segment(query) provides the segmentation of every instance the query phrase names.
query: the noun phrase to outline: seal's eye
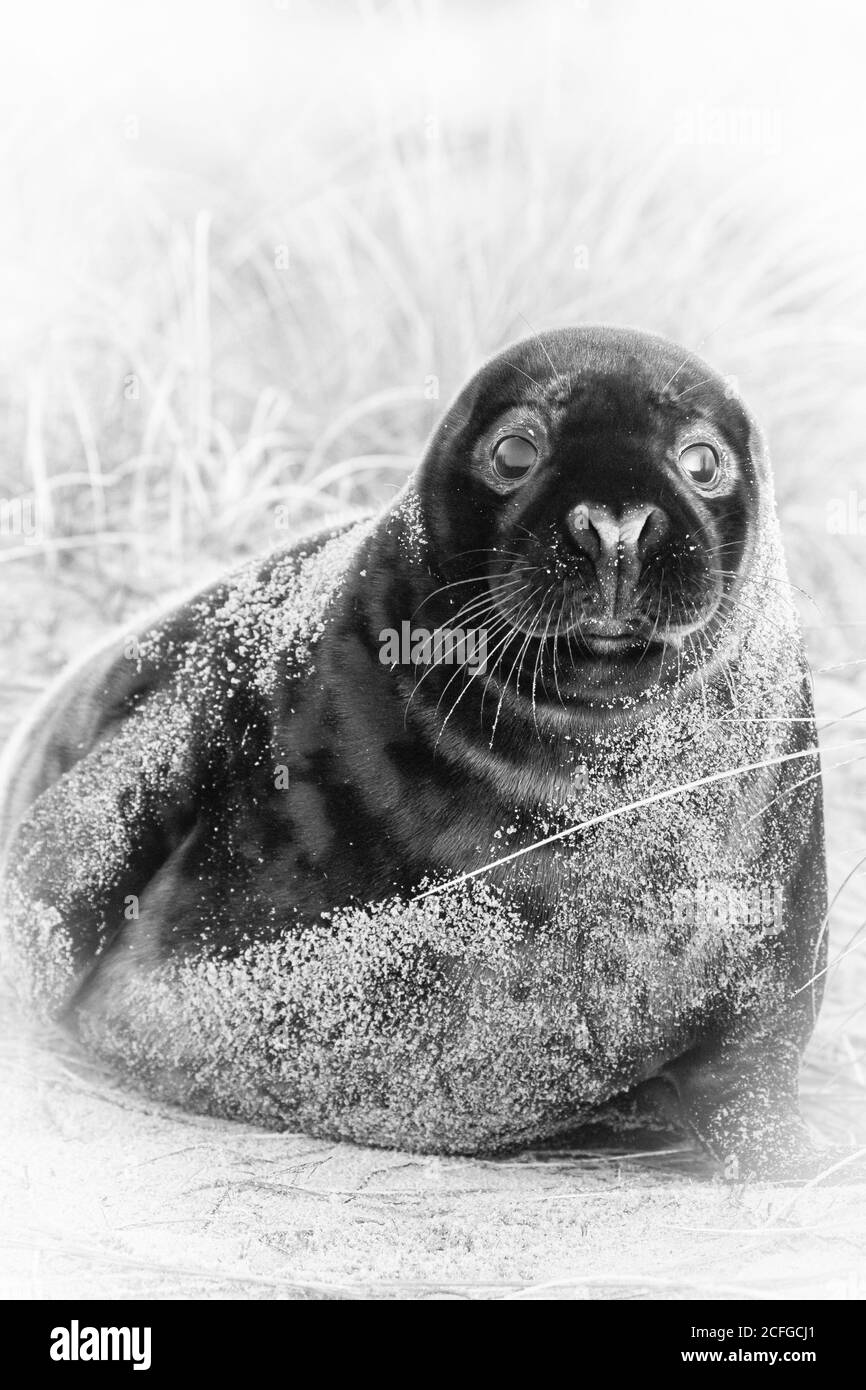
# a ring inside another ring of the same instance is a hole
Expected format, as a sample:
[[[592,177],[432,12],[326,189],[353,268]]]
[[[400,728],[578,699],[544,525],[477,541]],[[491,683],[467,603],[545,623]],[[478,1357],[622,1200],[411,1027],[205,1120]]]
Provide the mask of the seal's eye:
[[[524,478],[533,467],[537,459],[538,451],[535,445],[523,436],[511,435],[499,440],[493,452],[492,465],[494,474],[503,481],[515,481]]]
[[[689,446],[683,450],[679,457],[679,466],[699,488],[706,490],[713,489],[721,477],[721,465],[715,449],[707,443],[697,443]]]

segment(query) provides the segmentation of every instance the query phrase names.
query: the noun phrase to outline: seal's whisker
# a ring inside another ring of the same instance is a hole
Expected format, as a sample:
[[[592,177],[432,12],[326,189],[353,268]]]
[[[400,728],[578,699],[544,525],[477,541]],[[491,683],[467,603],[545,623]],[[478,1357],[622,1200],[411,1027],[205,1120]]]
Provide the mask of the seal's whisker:
[[[728,688],[731,699],[731,707],[739,718],[740,702],[739,697],[728,661],[723,661],[719,663],[719,669]]]
[[[468,619],[472,618],[472,626],[479,626],[487,613],[494,617],[500,610],[489,593],[474,597],[465,604],[452,615],[447,623],[439,625],[429,633],[430,638],[435,640],[440,635],[458,630]],[[415,688],[417,689],[429,673],[445,660],[444,649],[436,660],[424,663],[427,668]],[[502,585],[502,590],[523,588],[523,581],[516,580],[511,584]],[[420,660],[413,662],[413,670],[417,673]]]
[[[521,523],[516,523],[515,529],[523,531],[528,538],[540,545],[542,544],[538,536]],[[536,568],[541,568],[540,566],[536,566]]]
[[[682,673],[683,653],[682,644],[678,643],[675,648],[676,652],[676,660],[677,664],[675,682],[679,686],[682,680]],[[664,658],[662,664],[662,671],[664,664]]]
[[[483,573],[451,582],[436,589],[426,596],[411,614],[413,620],[424,606],[440,595],[453,589],[471,584],[482,585],[487,582],[487,575]]]
[[[446,622],[438,626],[435,630],[439,631],[449,627],[453,627],[461,620],[481,607],[489,607],[491,611],[496,611],[496,605],[497,595],[509,597],[511,592],[516,588],[527,588],[527,582],[522,576],[512,575],[497,584],[495,590],[488,586],[479,594],[469,596],[454,613],[449,615]]]
[[[521,650],[515,688],[518,693],[522,674],[524,661],[532,639],[541,621],[542,613],[542,606],[540,601],[535,616],[526,635],[526,639]],[[534,703],[534,684],[531,689],[533,720],[537,731],[537,718]]]
[[[700,387],[713,381],[713,377],[707,377],[695,383],[693,383],[678,394],[672,397],[673,402],[679,401],[686,394]]]
[[[451,716],[454,712],[458,703],[468,691],[474,681],[481,671],[480,665],[472,674],[453,702],[440,728],[434,747],[438,746],[439,741]],[[494,630],[496,637],[504,628],[508,629],[504,642],[510,641],[510,634],[513,629],[510,619],[504,615],[499,625]],[[442,693],[436,707],[437,714],[441,700],[455,677],[452,676]]]
[[[555,366],[542,336],[521,311],[517,311],[519,316],[527,326],[536,338],[544,354],[548,361],[555,376],[559,376],[558,370]]]
[[[662,658],[659,673],[659,681],[663,678],[669,643],[664,643],[662,650]],[[659,599],[660,605],[664,598],[665,589],[669,588],[667,581],[663,579],[660,585],[659,594]],[[672,601],[670,597],[668,599],[668,608],[666,622],[666,628],[670,628],[672,612]],[[679,658],[678,661],[678,674],[677,679],[679,679]]]
[[[695,666],[699,679],[704,715],[704,720],[706,725],[710,725],[710,718],[707,700],[707,691],[703,665],[695,645],[692,634],[687,634],[687,641],[694,660]]]
[[[455,618],[459,618],[461,624],[471,616],[473,627],[482,625],[488,617],[494,627],[500,627],[502,620],[509,621],[508,616],[520,602],[522,594],[525,593],[525,585],[519,581],[508,594],[504,595],[504,606],[500,606],[490,595],[478,599],[464,608]],[[490,629],[485,627],[485,631],[489,637]],[[456,626],[451,629],[456,630]]]
[[[660,389],[659,395],[667,391],[681,371],[687,364],[694,354],[688,353],[672,375],[664,384]]]
[[[565,706],[560,687],[558,678],[559,638],[560,628],[564,614],[564,595],[560,594],[560,602],[553,642],[552,666],[555,685],[560,704],[564,710]]]
[[[485,596],[484,600],[479,599],[461,609],[454,616],[448,626],[441,626],[434,630],[430,637],[434,637],[450,629],[455,630],[463,619],[469,616],[473,616],[476,622],[483,621],[483,614],[489,613],[497,617],[501,616],[501,610],[493,604],[491,596]],[[404,714],[404,721],[412,700],[425,680],[440,666],[446,661],[444,650],[437,659],[429,663],[421,678],[417,681],[410,695]],[[476,612],[473,612],[475,604],[481,605]],[[519,594],[508,596],[519,598]],[[418,662],[413,668],[417,672]]]
[[[656,607],[656,615],[653,627],[648,638],[647,638],[640,656],[635,666],[639,666],[650,649],[655,638],[661,615],[661,594],[659,597]]]
[[[510,598],[515,589],[526,589],[526,581],[520,577],[514,576],[497,586],[496,595],[488,589],[483,593],[467,600],[454,614],[449,616],[448,622],[437,627],[434,631],[438,632],[456,628],[471,615],[477,623],[479,612],[484,611],[494,614],[498,612],[497,597]]]
[[[524,613],[531,608],[532,597],[530,594],[525,601],[521,609],[511,624],[511,628],[505,639],[496,650],[496,662],[489,672],[482,696],[481,705],[481,716],[483,721],[484,708],[490,683],[496,670],[499,666],[500,660],[503,652],[518,635],[520,630],[517,626],[518,622],[523,620]],[[500,698],[500,702],[504,695],[506,685],[511,673],[509,671],[509,676],[502,684],[502,694]],[[496,717],[498,719],[498,706]],[[495,733],[495,720],[493,733]]]
[[[506,641],[499,645],[496,661],[484,685],[484,693],[481,697],[481,715],[484,720],[484,705],[487,700],[488,690],[495,671],[499,669],[499,665],[502,654],[510,643],[519,640],[524,628],[519,626],[532,611],[532,595],[530,594],[512,622],[512,629],[507,636]],[[505,695],[506,688],[514,669],[514,665],[502,684],[502,691],[501,700]],[[496,711],[496,720],[499,716],[499,707]]]
[[[573,617],[566,630],[566,639],[568,647],[570,662],[573,669],[575,662],[575,656],[571,641],[573,630],[577,641],[583,641],[579,619]]]
[[[736,616],[739,611],[756,615],[763,622],[770,624],[779,632],[784,634],[787,630],[779,620],[771,618],[764,607],[759,607],[744,600],[740,595],[734,596],[722,593],[718,601],[718,611],[726,612],[731,616]]]
[[[536,616],[525,636],[524,641],[517,654],[502,687],[497,707],[490,739],[489,747],[492,748],[506,690],[511,681],[512,675],[520,662],[515,689],[519,693],[520,672],[524,655],[531,638],[540,608],[540,603]]]
[[[506,360],[505,365],[509,366],[511,369],[521,374],[534,384],[539,390],[543,390],[541,383],[539,382],[527,372],[512,362]]]
[[[515,616],[515,620],[510,625],[510,629],[505,638],[494,650],[496,660],[490,667],[481,697],[480,710],[481,721],[483,726],[484,709],[490,683],[499,667],[502,653],[514,639],[515,635],[518,630],[515,626],[515,622],[521,619],[524,611],[530,607],[531,597],[527,597],[519,613]]]
[[[469,689],[473,681],[483,668],[477,666],[454,699],[440,727],[434,746],[435,750],[447,724],[457,705]],[[445,685],[437,701],[434,713],[438,714],[442,701],[455,680],[469,668],[464,663],[450,678]],[[503,617],[498,625],[493,631],[497,638],[504,628],[510,628],[510,624],[507,618]]]
[[[782,584],[801,594],[813,604],[820,614],[821,609],[812,595],[803,588],[780,576],[770,575],[763,575],[759,576],[747,575],[741,576],[735,571],[723,569],[709,568],[708,573],[735,578],[741,578],[741,582],[755,587],[761,587],[766,584]]]
[[[478,555],[496,558],[504,556],[520,559],[527,558],[523,554],[496,546],[494,547],[482,547],[469,549],[449,555],[439,567],[441,569],[457,560],[472,555]]]
[[[551,600],[544,631],[539,641],[533,671],[533,676],[531,690],[531,700],[534,725],[538,733],[536,701],[536,690],[539,673],[539,666],[542,656],[546,649],[546,641],[549,631],[555,600],[555,595]],[[542,672],[542,685],[547,697],[547,691]]]

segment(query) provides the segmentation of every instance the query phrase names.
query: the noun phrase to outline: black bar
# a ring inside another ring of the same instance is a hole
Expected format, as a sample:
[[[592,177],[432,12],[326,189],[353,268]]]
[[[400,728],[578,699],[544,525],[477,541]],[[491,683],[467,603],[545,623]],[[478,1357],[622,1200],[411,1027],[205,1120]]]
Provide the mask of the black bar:
[[[3,1347],[15,1349],[16,1364],[27,1378],[32,1371],[62,1382],[70,1376],[130,1375],[160,1383],[185,1372],[233,1376],[272,1370],[284,1387],[324,1374],[330,1380],[343,1363],[350,1376],[408,1383],[437,1373],[446,1381],[466,1379],[468,1358],[479,1359],[489,1385],[494,1363],[500,1359],[515,1372],[510,1356],[528,1357],[538,1377],[557,1364],[576,1382],[597,1378],[596,1366],[612,1384],[631,1368],[661,1379],[677,1368],[697,1377],[714,1366],[821,1374],[859,1366],[860,1313],[855,1301],[666,1301],[565,1298],[541,1314],[557,1338],[527,1343],[525,1332],[539,1324],[539,1310],[523,1299],[492,1327],[477,1314],[451,1325],[427,1309],[415,1311],[428,1335],[424,1342],[401,1343],[407,1315],[392,1304],[416,1300],[403,1288],[366,1300],[319,1295],[313,1288],[289,1300],[0,1302]],[[456,1299],[453,1290],[439,1298],[425,1294],[422,1302],[516,1302],[506,1297]],[[374,1301],[393,1305],[377,1314],[368,1305]]]

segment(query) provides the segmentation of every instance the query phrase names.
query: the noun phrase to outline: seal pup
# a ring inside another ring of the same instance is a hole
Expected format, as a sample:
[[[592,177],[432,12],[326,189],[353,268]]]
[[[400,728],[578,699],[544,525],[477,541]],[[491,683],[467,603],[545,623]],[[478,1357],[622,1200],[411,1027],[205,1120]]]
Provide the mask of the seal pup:
[[[821,998],[826,902],[822,809],[810,683],[781,551],[766,442],[746,406],[707,364],[664,339],[625,329],[586,326],[536,335],[489,360],[451,403],[405,489],[381,514],[302,541],[237,571],[128,640],[115,640],[54,692],[10,761],[3,910],[12,971],[26,999],[143,1089],[189,1108],[336,1137],[426,1151],[477,1153],[536,1141],[571,1129],[602,1103],[655,1077],[669,1084],[691,1129],[732,1174],[805,1171],[814,1156],[797,1107],[797,1067]],[[486,661],[450,665],[436,658],[436,633],[483,629]],[[410,653],[391,644],[409,622]]]

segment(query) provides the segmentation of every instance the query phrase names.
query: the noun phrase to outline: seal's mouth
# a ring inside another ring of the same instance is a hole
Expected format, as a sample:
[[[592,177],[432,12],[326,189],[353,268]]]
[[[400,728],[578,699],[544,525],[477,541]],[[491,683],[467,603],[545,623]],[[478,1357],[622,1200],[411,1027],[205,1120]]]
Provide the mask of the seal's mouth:
[[[647,641],[632,632],[592,632],[586,631],[581,634],[582,644],[591,655],[602,657],[627,657],[633,653],[638,653],[647,649]]]
[[[639,655],[651,648],[681,647],[685,639],[701,633],[711,626],[718,609],[722,591],[720,585],[710,584],[704,592],[686,599],[675,613],[673,604],[651,594],[643,595],[644,601],[623,604],[621,612],[611,613],[596,595],[578,591],[570,584],[530,582],[516,596],[507,576],[490,575],[488,585],[494,608],[501,622],[532,643],[569,649],[573,658],[586,655],[601,657]]]
[[[487,585],[499,647],[492,646],[493,683],[509,685],[518,695],[531,689],[533,705],[563,703],[615,710],[633,702],[664,698],[674,687],[701,680],[701,669],[712,653],[716,631],[723,612],[723,586],[702,559],[702,549],[690,538],[668,560],[631,570],[625,564],[605,574],[553,546],[532,550],[527,547],[488,566]]]

